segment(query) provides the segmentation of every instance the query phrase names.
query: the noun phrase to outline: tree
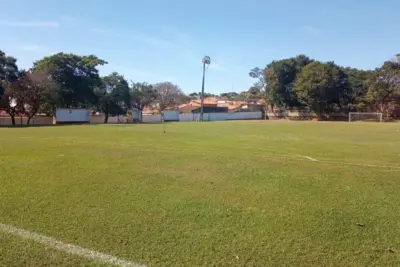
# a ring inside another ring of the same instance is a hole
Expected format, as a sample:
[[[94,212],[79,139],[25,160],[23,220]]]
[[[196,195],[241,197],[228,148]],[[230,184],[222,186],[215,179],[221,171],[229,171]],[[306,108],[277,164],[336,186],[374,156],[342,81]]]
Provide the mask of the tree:
[[[46,73],[60,86],[60,97],[53,99],[57,106],[66,108],[89,107],[96,103],[96,96],[93,89],[101,85],[101,80],[99,76],[97,67],[108,63],[107,62],[93,55],[85,56],[80,56],[73,54],[59,53],[54,55],[46,57],[40,60],[35,62],[32,71]]]
[[[369,83],[369,87],[366,95],[366,99],[371,106],[376,110],[383,113],[388,117],[391,115],[392,111],[394,111],[400,102],[400,61],[388,61],[384,63],[382,67],[376,70]]]
[[[157,97],[156,98],[158,111],[162,113],[163,112],[168,108],[175,106],[181,103],[180,99],[181,100],[183,93],[179,87],[170,82],[161,82],[163,83],[158,83],[154,85],[154,88],[156,92]]]
[[[344,72],[348,79],[348,86],[345,91],[341,100],[341,106],[342,110],[348,112],[357,111],[359,112],[366,111],[368,104],[365,97],[369,87],[369,83],[374,74],[374,71],[370,71],[360,70],[355,68],[351,68],[347,67],[348,68],[340,68]]]
[[[3,82],[3,94],[0,100],[0,107],[8,113],[12,121],[12,125],[15,125],[15,116],[18,114],[23,112],[24,105],[23,98],[23,86],[21,86],[21,82],[20,78],[24,76],[24,71],[19,71],[17,74],[16,79],[11,81],[7,81]]]
[[[200,97],[201,93],[199,93],[193,92],[189,94],[189,97],[193,98],[191,99],[196,99]]]
[[[249,73],[249,76],[257,80],[253,85],[252,87],[258,88],[257,89],[261,92],[262,92],[266,90],[266,86],[267,84],[265,80],[264,75],[265,69],[262,69],[258,67],[254,67],[256,68],[251,69]]]
[[[21,76],[17,84],[19,87],[21,101],[23,104],[22,113],[28,117],[27,124],[29,124],[32,118],[38,113],[43,110],[43,105],[47,99],[47,95],[48,91],[54,90],[58,90],[58,85],[52,81],[50,77],[46,73],[33,72],[27,71],[29,72],[25,72],[23,76]]]
[[[0,52],[0,101],[5,91],[5,87],[11,82],[15,81],[18,77],[18,67],[16,63],[17,61],[16,59],[10,56],[7,56],[1,49]],[[1,110],[1,105],[0,108]]]
[[[338,105],[344,91],[348,84],[346,76],[341,69],[332,63],[312,62],[303,68],[302,72],[299,75],[296,80],[296,85],[294,88],[294,92],[296,95],[299,102],[303,105],[309,108],[317,114],[318,119],[322,119],[325,114],[333,110],[336,105]]]
[[[153,86],[144,82],[142,83],[139,82],[137,83],[132,82],[132,85],[130,90],[132,107],[139,109],[141,111],[146,107],[150,106],[156,99],[157,97],[157,92],[153,87]]]
[[[126,113],[126,112],[130,105],[130,89],[128,83],[123,76],[115,72],[109,75],[102,78],[102,84],[95,89],[95,93],[98,98],[98,104],[97,108],[105,114],[105,118],[104,123],[107,123],[109,115],[115,116]]]
[[[226,97],[230,100],[235,99],[238,95],[239,97],[239,94],[235,92],[228,92],[226,93],[222,93],[221,92],[220,97]]]
[[[286,108],[301,107],[301,103],[297,100],[296,95],[294,92],[294,88],[297,75],[302,71],[302,69],[313,61],[306,56],[300,54],[299,56],[292,58],[275,61],[269,64],[265,70],[264,75],[265,82],[268,84],[268,90],[266,96],[268,101],[272,108],[275,105]]]

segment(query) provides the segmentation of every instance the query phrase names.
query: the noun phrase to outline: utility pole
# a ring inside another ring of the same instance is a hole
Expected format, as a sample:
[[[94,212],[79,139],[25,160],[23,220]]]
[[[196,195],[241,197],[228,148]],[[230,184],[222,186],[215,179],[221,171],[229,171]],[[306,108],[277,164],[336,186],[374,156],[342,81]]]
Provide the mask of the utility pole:
[[[210,64],[210,57],[208,56],[204,56],[202,60],[203,64],[203,72],[202,83],[201,100],[201,106],[200,121],[203,121],[204,111],[204,95],[205,77],[206,66],[207,64],[207,69]]]

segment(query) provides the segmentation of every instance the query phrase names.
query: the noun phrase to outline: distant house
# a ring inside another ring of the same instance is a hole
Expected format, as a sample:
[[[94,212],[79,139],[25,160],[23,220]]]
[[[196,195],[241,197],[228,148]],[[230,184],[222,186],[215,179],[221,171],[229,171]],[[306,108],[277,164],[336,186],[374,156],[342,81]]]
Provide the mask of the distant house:
[[[193,100],[189,102],[190,103],[180,105],[179,108],[180,113],[195,113],[194,110],[200,109],[201,105],[201,100]],[[217,102],[215,98],[205,98],[204,100],[203,107],[206,108],[214,108],[218,107]]]

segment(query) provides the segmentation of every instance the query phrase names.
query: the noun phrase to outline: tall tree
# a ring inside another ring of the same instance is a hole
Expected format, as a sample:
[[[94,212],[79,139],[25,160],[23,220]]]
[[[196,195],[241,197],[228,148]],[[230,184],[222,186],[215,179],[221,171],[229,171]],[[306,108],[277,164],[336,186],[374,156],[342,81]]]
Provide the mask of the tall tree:
[[[60,87],[60,97],[54,100],[59,107],[89,107],[96,102],[96,96],[94,92],[94,88],[98,87],[101,83],[97,67],[108,63],[107,62],[93,55],[85,56],[81,56],[73,54],[59,53],[54,55],[46,57],[34,63],[33,71],[47,73]]]
[[[46,97],[47,92],[51,90],[58,90],[58,85],[51,80],[51,77],[44,73],[34,72],[29,71],[24,73],[20,78],[16,84],[19,88],[21,100],[23,103],[22,113],[27,117],[28,117],[27,124],[29,124],[32,118],[38,113],[44,110],[44,104],[47,98]]]
[[[128,83],[123,76],[115,72],[109,75],[102,78],[102,82],[100,86],[96,87],[95,93],[98,98],[98,109],[105,114],[105,118],[104,123],[108,122],[109,115],[115,116],[126,113],[126,112],[130,105],[130,89]]]
[[[168,108],[174,107],[175,106],[181,103],[181,98],[182,100],[183,93],[179,87],[170,82],[161,82],[163,83],[158,83],[154,85],[154,89],[156,90],[157,98],[156,97],[158,111],[162,113],[163,112]]]
[[[347,67],[348,68],[341,68],[342,70],[348,78],[348,86],[345,91],[341,100],[341,105],[342,111],[348,112],[352,112],[356,111],[361,112],[366,111],[368,104],[365,97],[368,90],[369,84],[374,74],[374,71],[370,71],[360,70],[355,68],[351,68]]]
[[[274,61],[267,65],[264,74],[264,79],[268,86],[267,99],[273,108],[274,105],[281,107],[291,108],[294,107],[300,107],[301,103],[297,100],[296,95],[294,92],[295,81],[297,76],[302,70],[306,65],[307,65],[314,61],[303,55],[299,55],[299,56],[292,58]]]
[[[256,81],[253,85],[252,87],[256,88],[261,92],[265,91],[267,84],[264,75],[265,69],[262,69],[258,67],[254,67],[256,68],[251,69],[249,73],[249,76],[254,79],[256,79]]]
[[[383,66],[376,70],[373,77],[370,81],[368,91],[366,95],[366,99],[371,105],[374,109],[386,115],[386,117],[392,116],[391,114],[400,104],[400,61],[388,61],[383,64]]]
[[[153,86],[144,82],[142,83],[138,82],[136,83],[132,82],[132,85],[130,90],[131,96],[131,103],[132,107],[139,109],[141,111],[146,107],[150,106],[156,99],[157,97],[157,92],[153,87]]]
[[[332,63],[313,62],[304,67],[303,71],[299,75],[296,80],[296,86],[294,87],[294,91],[300,103],[305,106],[308,107],[317,114],[318,119],[321,119],[325,117],[326,113],[330,112],[338,105],[344,91],[348,85],[346,76],[341,69]]]
[[[15,118],[17,114],[23,113],[24,105],[23,98],[24,100],[23,93],[23,86],[21,86],[21,79],[24,75],[24,71],[18,71],[16,78],[11,81],[3,81],[3,94],[0,100],[0,109],[2,109],[8,113],[12,121],[12,124],[15,125]]]
[[[14,81],[18,78],[18,70],[17,61],[14,57],[8,56],[1,50],[0,51],[0,100],[4,94],[5,91],[5,87],[10,83]]]
[[[299,102],[303,105],[309,108],[317,114],[318,119],[323,119],[327,112],[332,111],[338,104],[344,92],[348,85],[347,77],[341,69],[332,63],[313,62],[304,67],[302,71],[296,79],[296,85],[294,88],[294,92],[296,95]]]

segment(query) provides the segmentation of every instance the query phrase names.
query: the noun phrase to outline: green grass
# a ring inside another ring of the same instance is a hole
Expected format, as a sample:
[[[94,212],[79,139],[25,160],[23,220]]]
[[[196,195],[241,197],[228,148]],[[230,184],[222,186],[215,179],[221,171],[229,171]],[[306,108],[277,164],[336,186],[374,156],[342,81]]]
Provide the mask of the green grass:
[[[55,238],[61,241],[151,266],[400,266],[400,124],[359,123],[267,122],[250,121],[246,122],[185,123],[166,124],[167,134],[162,133],[163,126],[159,124],[112,126],[99,125],[34,128],[0,128],[0,222]],[[89,260],[52,250],[34,242],[0,232],[0,266],[97,265]],[[308,160],[302,156],[314,157],[319,163]]]

